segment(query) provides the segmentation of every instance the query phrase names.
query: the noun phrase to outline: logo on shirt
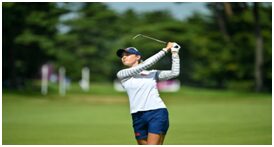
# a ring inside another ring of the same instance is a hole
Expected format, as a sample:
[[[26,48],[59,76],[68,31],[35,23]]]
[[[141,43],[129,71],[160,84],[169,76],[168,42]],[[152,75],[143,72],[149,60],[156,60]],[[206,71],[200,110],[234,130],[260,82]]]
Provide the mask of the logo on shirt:
[[[139,73],[143,76],[146,76],[150,74],[150,72],[148,71],[143,71]]]

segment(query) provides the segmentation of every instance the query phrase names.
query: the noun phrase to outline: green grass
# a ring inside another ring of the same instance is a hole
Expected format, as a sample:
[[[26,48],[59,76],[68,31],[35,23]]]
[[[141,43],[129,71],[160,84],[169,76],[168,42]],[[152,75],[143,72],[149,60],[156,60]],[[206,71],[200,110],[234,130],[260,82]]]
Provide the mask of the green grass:
[[[91,91],[87,93],[82,92],[77,86],[73,85],[67,95],[63,97],[57,95],[57,91],[53,91],[47,96],[42,96],[37,92],[31,93],[4,91],[2,97],[2,143],[6,145],[31,144],[92,144],[136,144],[133,133],[127,97],[125,93],[115,92],[110,84],[95,84],[91,86]],[[176,93],[161,93],[161,97],[165,102],[168,108],[170,116],[170,127],[164,144],[171,145],[179,144],[183,145],[218,144],[228,145],[243,144],[253,144],[257,145],[262,144],[272,145],[272,101],[271,94],[262,94],[231,91],[202,89],[186,87],[182,87],[180,91]]]

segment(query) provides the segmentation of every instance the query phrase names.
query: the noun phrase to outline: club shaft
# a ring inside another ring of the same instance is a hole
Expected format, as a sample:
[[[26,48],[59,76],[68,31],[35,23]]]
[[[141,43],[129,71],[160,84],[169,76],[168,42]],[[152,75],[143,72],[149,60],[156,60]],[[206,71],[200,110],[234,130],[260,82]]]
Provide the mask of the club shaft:
[[[161,43],[166,44],[166,42],[152,37],[144,35],[140,35],[146,38],[154,40]]]
[[[161,40],[148,36],[140,34],[139,34],[135,36],[131,39],[136,39],[137,37],[142,36],[142,37],[150,39],[156,41],[160,43],[167,44],[167,42]]]

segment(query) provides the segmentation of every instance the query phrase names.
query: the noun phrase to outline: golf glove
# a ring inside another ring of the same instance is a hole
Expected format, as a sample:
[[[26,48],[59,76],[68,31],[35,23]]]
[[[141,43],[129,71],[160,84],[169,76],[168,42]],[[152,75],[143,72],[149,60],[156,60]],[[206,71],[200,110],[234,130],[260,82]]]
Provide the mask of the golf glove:
[[[173,47],[171,48],[171,52],[177,52],[178,53],[181,47],[176,43],[173,43]]]

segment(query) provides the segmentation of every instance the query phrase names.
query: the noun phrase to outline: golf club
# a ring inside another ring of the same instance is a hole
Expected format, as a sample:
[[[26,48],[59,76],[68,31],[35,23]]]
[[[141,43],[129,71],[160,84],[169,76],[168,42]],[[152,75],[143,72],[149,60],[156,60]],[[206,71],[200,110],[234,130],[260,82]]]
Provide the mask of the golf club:
[[[135,39],[140,36],[146,38],[156,41],[160,43],[167,44],[167,42],[154,38],[146,35],[140,34],[139,34],[135,36],[131,39]],[[181,47],[177,44],[173,47],[175,48],[179,48]]]
[[[167,44],[167,42],[161,40],[148,36],[140,34],[139,34],[135,36],[131,39],[135,39],[140,36],[146,38],[156,41],[160,43]]]

